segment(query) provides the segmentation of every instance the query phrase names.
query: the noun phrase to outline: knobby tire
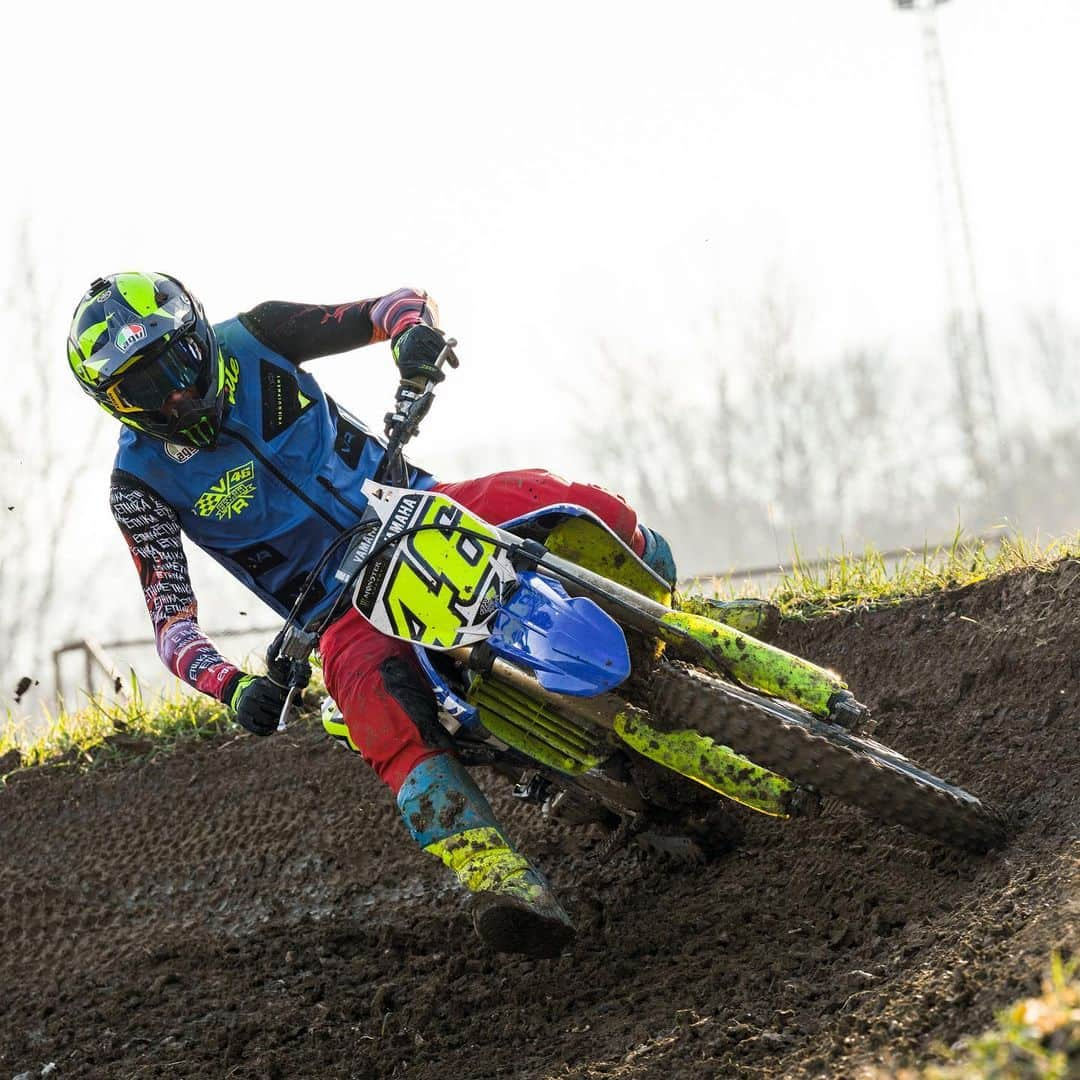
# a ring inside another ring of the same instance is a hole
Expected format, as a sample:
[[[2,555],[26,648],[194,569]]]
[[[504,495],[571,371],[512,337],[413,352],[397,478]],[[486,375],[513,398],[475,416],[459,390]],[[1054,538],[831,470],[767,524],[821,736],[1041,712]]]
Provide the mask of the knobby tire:
[[[1004,820],[997,811],[969,793],[937,777],[887,747],[816,718],[793,705],[761,695],[685,664],[664,664],[652,676],[650,713],[667,725],[693,728],[795,782],[854,805],[886,824],[897,824],[955,847],[981,853],[1005,843]]]

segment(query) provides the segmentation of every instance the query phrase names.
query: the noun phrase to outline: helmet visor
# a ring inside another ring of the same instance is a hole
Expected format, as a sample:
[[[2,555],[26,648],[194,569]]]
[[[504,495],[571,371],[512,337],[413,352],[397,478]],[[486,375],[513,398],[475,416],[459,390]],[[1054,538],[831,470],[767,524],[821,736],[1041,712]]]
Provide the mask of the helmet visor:
[[[107,390],[110,402],[117,411],[125,414],[154,413],[168,416],[175,405],[189,398],[202,399],[208,395],[213,367],[208,342],[204,342],[196,333],[188,332],[173,337],[152,354],[139,357]]]

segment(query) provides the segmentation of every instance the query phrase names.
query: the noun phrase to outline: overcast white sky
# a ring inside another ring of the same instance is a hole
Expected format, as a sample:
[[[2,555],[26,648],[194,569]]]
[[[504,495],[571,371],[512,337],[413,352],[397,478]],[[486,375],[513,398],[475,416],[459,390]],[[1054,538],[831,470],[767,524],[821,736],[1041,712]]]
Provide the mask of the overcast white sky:
[[[764,0],[758,3],[411,3],[224,4],[197,0],[184,4],[55,4],[8,7],[0,72],[6,128],[0,236],[27,214],[67,307],[95,275],[116,268],[153,267],[181,276],[219,318],[266,298],[337,301],[415,282],[439,300],[445,326],[460,339],[466,366],[444,398],[489,420],[493,437],[517,430],[536,447],[542,419],[505,418],[508,384],[534,383],[533,402],[559,411],[551,386],[590,380],[597,340],[611,338],[664,354],[670,376],[706,337],[713,307],[736,313],[751,302],[771,268],[779,267],[804,297],[816,348],[827,352],[863,335],[894,341],[940,317],[943,289],[918,15],[896,11],[891,0]],[[951,0],[939,16],[983,281],[992,323],[1026,303],[1051,302],[1075,312],[1080,281],[1080,169],[1075,110],[1080,97],[1080,6],[1073,0]],[[324,361],[319,373],[356,411],[378,418],[393,384],[386,355]],[[432,454],[459,438],[448,406],[425,433]],[[358,365],[379,373],[353,385]]]
[[[0,41],[5,163],[0,175],[0,236],[12,238],[18,219],[29,217],[42,265],[58,290],[55,363],[65,365],[63,342],[71,306],[93,277],[118,268],[152,268],[179,275],[219,319],[267,298],[337,302],[416,283],[433,293],[464,358],[424,431],[421,459],[446,474],[455,447],[482,447],[476,471],[530,462],[580,474],[580,455],[568,438],[566,386],[603,405],[596,344],[604,339],[663,359],[642,376],[676,382],[694,368],[717,309],[734,323],[776,268],[796,287],[809,314],[807,350],[825,355],[866,337],[908,348],[931,340],[943,312],[944,290],[918,15],[896,11],[891,0],[762,0],[756,3],[555,2],[232,3],[7,4]],[[1076,112],[1080,94],[1080,7],[1075,0],[950,0],[939,19],[991,331],[1003,337],[1026,305],[1051,303],[1075,317],[1080,311],[1080,163]],[[323,361],[314,369],[334,394],[370,421],[381,417],[395,382],[386,348]],[[66,391],[73,417],[95,414],[70,380]]]

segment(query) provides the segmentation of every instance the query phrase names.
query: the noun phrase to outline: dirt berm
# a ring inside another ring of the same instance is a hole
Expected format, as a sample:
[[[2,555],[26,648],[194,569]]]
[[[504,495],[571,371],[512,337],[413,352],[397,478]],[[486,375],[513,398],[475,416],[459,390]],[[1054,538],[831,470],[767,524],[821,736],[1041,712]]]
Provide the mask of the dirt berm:
[[[987,857],[959,854],[831,804],[821,818],[786,826],[758,818],[740,850],[705,866],[675,868],[626,850],[597,870],[588,857],[600,840],[590,832],[553,835],[534,811],[497,794],[497,806],[526,851],[547,868],[581,928],[577,945],[559,961],[511,961],[487,955],[473,938],[462,899],[435,861],[414,849],[386,793],[359,760],[313,729],[262,740],[243,737],[187,745],[159,760],[91,770],[54,767],[18,773],[0,795],[0,1079],[55,1063],[55,1077],[580,1077],[846,1077],[877,1063],[890,1070],[986,1026],[997,1008],[1033,991],[1053,949],[1074,950],[1080,905],[1080,563],[1066,562],[1050,573],[1026,573],[886,609],[784,627],[782,645],[843,672],[880,721],[876,737],[1005,808],[1013,825],[1011,845]]]

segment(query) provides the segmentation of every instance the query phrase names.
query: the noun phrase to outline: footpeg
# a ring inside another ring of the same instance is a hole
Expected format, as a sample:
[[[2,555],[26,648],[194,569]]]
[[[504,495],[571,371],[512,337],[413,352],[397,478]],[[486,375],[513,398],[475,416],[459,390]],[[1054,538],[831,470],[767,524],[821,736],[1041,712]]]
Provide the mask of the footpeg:
[[[856,731],[870,720],[870,711],[868,707],[858,702],[850,691],[836,691],[828,700],[829,712],[828,721],[849,731]]]
[[[542,804],[545,799],[547,791],[550,786],[550,781],[537,772],[524,772],[512,790],[513,797],[527,803]]]

